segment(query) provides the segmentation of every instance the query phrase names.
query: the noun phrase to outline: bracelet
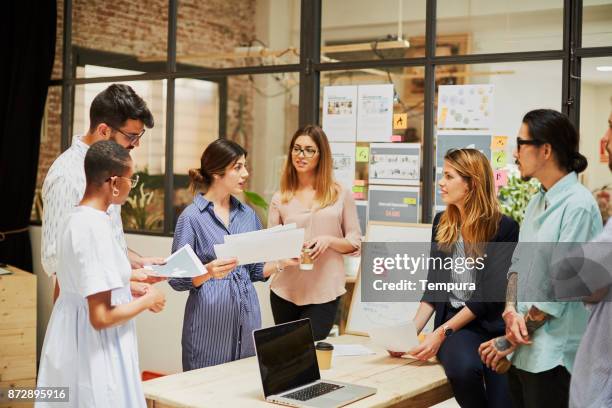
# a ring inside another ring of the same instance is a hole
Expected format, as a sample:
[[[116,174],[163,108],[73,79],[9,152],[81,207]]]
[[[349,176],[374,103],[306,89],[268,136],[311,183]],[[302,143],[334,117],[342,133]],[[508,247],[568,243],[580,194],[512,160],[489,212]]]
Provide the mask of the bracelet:
[[[276,269],[277,273],[280,273],[284,271],[284,267],[282,267],[280,266],[280,262],[278,261],[276,261]]]

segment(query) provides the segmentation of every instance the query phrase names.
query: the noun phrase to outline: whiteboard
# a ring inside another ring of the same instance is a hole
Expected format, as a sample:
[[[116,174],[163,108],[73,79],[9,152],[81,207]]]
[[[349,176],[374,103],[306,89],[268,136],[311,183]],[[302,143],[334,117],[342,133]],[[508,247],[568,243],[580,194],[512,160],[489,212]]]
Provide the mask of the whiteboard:
[[[357,335],[368,335],[369,330],[376,327],[402,325],[412,320],[420,302],[361,302],[360,270],[357,277],[347,320],[346,333]],[[431,224],[391,223],[370,221],[367,227],[366,242],[431,242]],[[434,320],[430,319],[430,325]]]

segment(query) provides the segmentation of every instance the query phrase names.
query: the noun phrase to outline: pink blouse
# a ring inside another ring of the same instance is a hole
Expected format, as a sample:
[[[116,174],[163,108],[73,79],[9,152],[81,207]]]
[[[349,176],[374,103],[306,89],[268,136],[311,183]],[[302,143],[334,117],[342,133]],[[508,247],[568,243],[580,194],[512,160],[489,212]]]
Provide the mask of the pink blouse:
[[[313,209],[308,209],[294,197],[288,203],[282,203],[280,191],[274,194],[270,207],[268,221],[268,228],[280,224],[287,224],[296,223],[298,228],[304,228],[306,241],[321,235],[329,235],[340,238],[346,238],[357,251],[361,246],[361,233],[355,204],[351,191],[341,188],[337,201],[333,204],[321,209],[315,205]],[[280,273],[276,273],[272,278],[271,289],[276,295],[297,305],[318,304],[329,302],[346,292],[345,287],[345,273],[343,255],[329,248],[315,260],[313,270],[300,270],[298,266],[287,267]]]

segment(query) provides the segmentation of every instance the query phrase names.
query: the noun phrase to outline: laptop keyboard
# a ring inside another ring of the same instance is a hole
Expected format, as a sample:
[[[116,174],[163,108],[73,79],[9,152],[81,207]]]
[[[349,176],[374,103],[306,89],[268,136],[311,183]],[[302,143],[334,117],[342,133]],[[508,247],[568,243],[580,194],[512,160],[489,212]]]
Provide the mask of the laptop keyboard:
[[[301,401],[306,401],[320,396],[336,390],[342,388],[344,386],[321,382],[300,390],[284,395],[282,396],[285,398],[293,399]]]

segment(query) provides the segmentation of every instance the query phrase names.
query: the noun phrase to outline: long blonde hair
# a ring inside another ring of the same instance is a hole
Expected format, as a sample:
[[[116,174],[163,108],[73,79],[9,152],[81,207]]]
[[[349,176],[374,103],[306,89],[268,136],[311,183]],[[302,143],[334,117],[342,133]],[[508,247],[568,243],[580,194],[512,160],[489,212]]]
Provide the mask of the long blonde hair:
[[[333,165],[331,151],[327,137],[323,130],[319,126],[313,125],[306,125],[295,132],[290,143],[280,184],[281,198],[282,203],[286,203],[292,199],[299,185],[297,172],[293,164],[292,153],[296,139],[300,136],[308,136],[313,140],[317,147],[319,154],[319,160],[315,172],[315,199],[321,209],[333,204],[337,201],[339,193],[339,187],[333,177]]]
[[[449,252],[462,233],[467,254],[481,256],[484,252],[484,244],[494,237],[497,232],[499,222],[502,216],[496,194],[492,169],[486,156],[476,149],[455,149],[446,153],[444,159],[463,179],[468,185],[468,190],[464,203],[464,209],[465,219],[462,220],[458,207],[454,205],[448,205],[441,217],[437,229],[436,238],[441,248]]]

